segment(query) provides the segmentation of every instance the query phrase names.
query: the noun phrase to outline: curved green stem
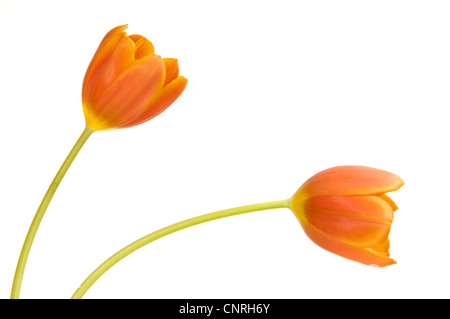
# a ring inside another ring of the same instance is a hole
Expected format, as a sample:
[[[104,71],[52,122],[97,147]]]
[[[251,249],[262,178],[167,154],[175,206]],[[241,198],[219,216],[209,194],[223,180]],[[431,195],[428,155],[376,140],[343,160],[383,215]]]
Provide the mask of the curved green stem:
[[[89,137],[94,131],[90,128],[87,125],[65,160],[50,185],[36,213],[30,227],[26,237],[20,254],[14,277],[11,294],[11,299],[18,299],[20,294],[20,289],[27,260],[31,247],[39,226],[46,210],[62,179],[78,153]]]
[[[170,234],[189,227],[210,221],[222,218],[250,212],[279,208],[286,208],[290,207],[290,200],[281,200],[279,201],[275,201],[237,207],[202,215],[173,224],[149,234],[139,239],[125,247],[113,255],[103,263],[93,272],[86,279],[76,291],[73,295],[71,299],[80,299],[95,282],[108,270],[114,265],[127,256],[138,249],[154,241]]]

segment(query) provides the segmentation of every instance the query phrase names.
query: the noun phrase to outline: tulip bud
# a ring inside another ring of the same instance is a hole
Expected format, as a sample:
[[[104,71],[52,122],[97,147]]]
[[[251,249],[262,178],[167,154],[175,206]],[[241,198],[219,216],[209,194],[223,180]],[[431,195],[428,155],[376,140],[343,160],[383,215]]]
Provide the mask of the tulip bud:
[[[389,255],[389,233],[397,205],[384,193],[394,191],[400,188],[404,183],[402,179],[395,175],[386,171],[362,166],[339,166],[322,171],[312,177],[303,184],[291,199],[291,208],[309,238],[322,248],[341,256],[364,264],[382,267],[396,263]]]
[[[152,43],[141,35],[127,35],[124,31],[128,25],[123,25],[115,28],[108,32],[99,46],[85,74],[82,90],[82,103],[87,126],[94,131],[131,127],[146,122],[166,109],[179,97],[186,87],[187,79],[178,75],[178,60],[169,58],[163,59],[154,53],[154,48]]]

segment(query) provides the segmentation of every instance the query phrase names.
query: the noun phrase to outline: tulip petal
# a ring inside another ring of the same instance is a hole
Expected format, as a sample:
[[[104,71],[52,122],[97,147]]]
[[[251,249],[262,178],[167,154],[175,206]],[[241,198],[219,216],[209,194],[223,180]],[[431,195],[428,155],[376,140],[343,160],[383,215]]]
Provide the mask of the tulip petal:
[[[303,199],[315,196],[332,195],[379,195],[399,189],[405,183],[402,179],[396,175],[386,171],[369,167],[361,166],[340,166],[331,168],[318,173],[305,182],[296,193],[293,197],[300,197]]]
[[[139,35],[133,34],[135,35],[130,35],[129,38],[133,41],[134,41],[136,49],[135,50],[135,59],[140,59],[146,56],[153,55],[154,53],[154,47],[151,41],[150,41],[141,35]]]
[[[373,247],[368,248],[366,249],[371,250],[377,253],[385,256],[388,257],[390,256],[389,250],[390,246],[390,243],[389,238],[385,238],[387,239],[378,245]]]
[[[303,205],[303,212],[307,222],[316,228],[334,239],[353,246],[362,247],[373,247],[385,241],[389,234],[390,228],[393,218],[393,210],[390,204],[384,200],[376,196],[321,196],[307,199]]]
[[[87,98],[91,96],[91,92],[96,81],[96,80],[106,67],[108,62],[115,50],[120,41],[126,36],[124,31],[127,27],[127,25],[123,25],[112,29],[105,36],[100,44],[89,65],[84,77],[83,84],[82,97],[83,103],[87,103]]]
[[[172,81],[159,92],[158,92],[147,106],[145,111],[133,120],[120,127],[124,128],[129,127],[141,124],[151,119],[159,114],[169,107],[181,94],[184,90],[187,84],[187,80],[184,76],[180,76]]]
[[[179,70],[178,61],[177,59],[169,58],[164,58],[163,60],[165,65],[166,73],[166,77],[164,86],[176,79],[179,75]]]
[[[305,232],[310,239],[321,248],[345,258],[367,265],[382,267],[388,266],[397,263],[394,259],[389,258],[389,254],[385,252],[379,252],[373,249],[370,249],[358,247],[354,247],[337,240],[330,236],[322,232],[313,226],[300,221],[301,224]]]
[[[380,194],[382,195],[378,195],[378,197],[386,201],[392,208],[394,212],[398,209],[398,207],[395,203],[391,198],[384,194]]]
[[[118,76],[126,70],[135,61],[134,54],[135,48],[134,42],[124,35],[118,43],[114,51],[104,69],[99,71],[96,80],[95,79],[91,85],[93,86],[90,96],[92,97],[86,102],[93,106],[95,110],[98,101],[108,87],[110,85],[116,80]]]
[[[133,65],[120,75],[106,90],[98,101],[95,115],[86,118],[87,124],[95,130],[119,127],[123,123],[129,122],[139,116],[146,108],[153,95],[162,88],[164,81],[164,64],[161,58],[155,54],[136,61]]]

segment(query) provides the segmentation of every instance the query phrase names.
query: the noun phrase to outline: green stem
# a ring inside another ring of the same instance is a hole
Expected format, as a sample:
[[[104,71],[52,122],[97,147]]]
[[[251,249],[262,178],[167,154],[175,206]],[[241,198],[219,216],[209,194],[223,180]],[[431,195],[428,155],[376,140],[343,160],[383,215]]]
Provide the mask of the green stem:
[[[249,205],[228,209],[202,215],[173,224],[149,234],[139,239],[125,247],[113,255],[98,267],[95,271],[90,274],[73,295],[71,299],[80,299],[95,282],[108,270],[114,265],[127,256],[138,249],[154,241],[170,234],[189,227],[210,221],[222,218],[250,212],[279,208],[286,208],[290,207],[290,200],[281,200],[279,201],[275,201]]]
[[[47,191],[35,215],[28,232],[23,245],[16,269],[13,282],[11,294],[11,299],[18,299],[20,294],[20,289],[27,260],[31,247],[39,226],[46,210],[62,179],[76,156],[89,137],[94,131],[90,128],[87,125],[65,160],[54,178]]]

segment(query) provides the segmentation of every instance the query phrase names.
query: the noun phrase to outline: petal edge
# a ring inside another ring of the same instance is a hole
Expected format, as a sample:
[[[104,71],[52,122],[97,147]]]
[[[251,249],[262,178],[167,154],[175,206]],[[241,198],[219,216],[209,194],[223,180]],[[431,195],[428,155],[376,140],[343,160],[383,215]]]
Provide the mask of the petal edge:
[[[294,197],[308,198],[316,196],[331,195],[379,195],[399,189],[405,183],[402,179],[396,175],[387,171],[379,169],[363,166],[337,166],[320,172],[313,176],[304,183],[295,194]]]

